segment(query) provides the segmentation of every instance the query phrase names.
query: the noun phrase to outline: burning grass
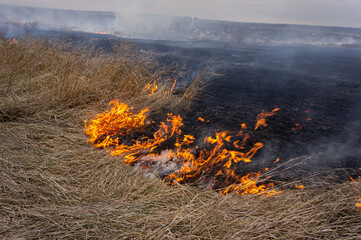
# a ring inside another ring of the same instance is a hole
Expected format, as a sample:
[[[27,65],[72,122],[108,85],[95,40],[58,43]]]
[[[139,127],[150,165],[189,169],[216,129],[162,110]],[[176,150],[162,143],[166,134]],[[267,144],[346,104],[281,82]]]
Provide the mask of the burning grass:
[[[263,184],[258,180],[262,172],[251,172],[244,176],[237,174],[239,162],[249,163],[256,152],[264,146],[259,142],[249,144],[250,134],[244,132],[247,128],[246,124],[242,123],[243,129],[235,134],[225,131],[216,132],[214,136],[205,137],[201,147],[198,146],[193,135],[182,135],[182,128],[183,124],[181,116],[168,113],[167,122],[161,122],[158,130],[150,137],[141,136],[140,141],[133,132],[138,131],[141,135],[147,124],[145,124],[147,108],[143,109],[140,113],[135,113],[124,103],[119,103],[117,99],[110,102],[111,110],[99,114],[85,126],[85,133],[90,136],[89,142],[98,148],[109,149],[112,155],[123,157],[126,164],[141,166],[147,170],[151,169],[152,163],[158,165],[162,168],[167,168],[169,173],[165,173],[165,181],[175,185],[187,183],[199,182],[226,195],[233,191],[241,195],[254,194],[264,194],[273,195],[280,192],[272,189],[274,183]],[[266,117],[274,115],[275,109],[272,113],[263,112],[259,114],[255,129],[261,124],[266,127]],[[128,144],[125,139],[129,136],[134,136]],[[170,148],[164,150],[163,144]]]
[[[105,150],[95,149],[87,143],[87,139],[83,132],[83,120],[91,117],[106,108],[109,101],[119,97],[139,110],[148,107],[150,112],[155,113],[165,107],[180,111],[189,107],[199,88],[196,83],[179,95],[169,93],[174,81],[167,72],[169,68],[157,67],[153,60],[138,56],[130,49],[123,46],[116,59],[108,54],[59,49],[48,42],[39,40],[10,42],[2,38],[0,42],[0,142],[0,180],[1,184],[0,207],[0,235],[6,239],[88,239],[265,239],[269,238],[286,239],[358,239],[361,235],[361,210],[356,207],[361,195],[361,181],[332,184],[320,180],[276,183],[284,192],[274,196],[242,196],[231,194],[224,196],[211,190],[184,185],[173,187],[156,178],[145,177],[143,172],[126,165],[120,158],[106,154]],[[158,77],[162,82],[152,95],[143,90]],[[277,169],[269,169],[269,174],[280,174]],[[288,187],[304,185],[304,190]]]

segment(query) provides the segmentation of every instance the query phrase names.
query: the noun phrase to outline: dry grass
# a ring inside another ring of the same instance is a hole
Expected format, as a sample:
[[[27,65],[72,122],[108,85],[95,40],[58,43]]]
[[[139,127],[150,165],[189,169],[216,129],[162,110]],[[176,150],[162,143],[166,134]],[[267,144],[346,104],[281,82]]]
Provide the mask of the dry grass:
[[[123,52],[116,58],[99,53],[95,54],[75,51],[62,51],[42,41],[22,42],[15,45],[1,39],[0,46],[1,62],[0,71],[0,143],[0,236],[4,239],[286,239],[361,239],[361,212],[355,208],[356,197],[361,195],[361,182],[346,183],[320,188],[310,186],[304,190],[285,190],[281,194],[271,197],[221,195],[211,191],[187,186],[171,187],[159,180],[146,177],[139,171],[124,164],[121,159],[107,155],[104,150],[98,150],[86,143],[82,120],[104,108],[109,100],[116,97],[124,99],[140,107],[144,104],[150,104],[154,112],[168,103],[179,109],[189,105],[191,97],[168,94],[158,94],[150,96],[142,92],[145,84],[156,78],[165,76],[166,69],[154,70],[155,64],[151,59],[139,58],[131,52]],[[198,91],[196,86],[185,91],[194,97]],[[164,86],[168,86],[172,79],[164,80]]]
[[[0,96],[2,116],[11,120],[35,115],[51,117],[55,118],[66,115],[67,119],[79,116],[79,111],[83,109],[104,109],[108,102],[116,98],[139,107],[149,107],[153,112],[166,106],[172,109],[189,107],[191,100],[196,96],[201,85],[201,81],[206,72],[201,72],[192,85],[186,89],[184,94],[176,96],[168,92],[174,80],[172,77],[174,68],[161,66],[154,61],[150,55],[140,54],[130,45],[112,45],[114,54],[109,54],[99,51],[83,49],[76,49],[68,50],[71,46],[44,40],[37,40],[25,38],[17,43],[10,43],[2,38],[0,42],[1,67],[0,72]],[[160,79],[160,89],[150,97],[145,91],[145,86],[157,80]]]

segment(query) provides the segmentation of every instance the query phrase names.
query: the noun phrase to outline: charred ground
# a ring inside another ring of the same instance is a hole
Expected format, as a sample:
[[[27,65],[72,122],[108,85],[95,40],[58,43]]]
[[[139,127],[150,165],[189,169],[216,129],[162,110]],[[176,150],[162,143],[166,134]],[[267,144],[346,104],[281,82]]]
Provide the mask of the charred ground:
[[[263,110],[270,111],[277,107],[281,109],[277,114],[268,119],[269,126],[259,131],[254,131],[252,135],[257,139],[265,143],[265,147],[256,157],[257,167],[263,166],[268,167],[279,157],[281,162],[303,155],[315,155],[314,159],[298,169],[293,169],[292,174],[286,174],[288,178],[333,169],[349,169],[352,175],[361,168],[360,136],[356,133],[361,131],[361,94],[360,67],[361,59],[360,50],[334,47],[300,46],[269,46],[251,45],[226,47],[220,43],[211,42],[197,43],[197,47],[192,47],[191,43],[180,43],[174,42],[162,43],[156,42],[141,46],[145,49],[150,48],[156,49],[161,60],[167,63],[175,61],[192,73],[204,65],[211,65],[214,71],[222,75],[211,81],[204,90],[204,95],[195,102],[191,112],[185,118],[185,131],[193,134],[197,133],[201,136],[212,130],[239,130],[244,121],[252,130],[257,115]],[[211,123],[201,123],[197,120],[200,115]]]

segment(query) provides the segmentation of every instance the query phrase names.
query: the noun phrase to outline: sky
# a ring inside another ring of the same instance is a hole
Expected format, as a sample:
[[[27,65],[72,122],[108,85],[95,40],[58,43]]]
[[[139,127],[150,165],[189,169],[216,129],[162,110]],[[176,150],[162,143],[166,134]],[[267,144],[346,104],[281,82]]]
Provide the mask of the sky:
[[[143,13],[182,16],[188,16],[209,19],[215,19],[246,22],[281,23],[332,26],[361,27],[361,0],[60,0],[0,0],[0,3],[7,4],[32,6],[52,8],[84,10],[111,11],[133,13]]]

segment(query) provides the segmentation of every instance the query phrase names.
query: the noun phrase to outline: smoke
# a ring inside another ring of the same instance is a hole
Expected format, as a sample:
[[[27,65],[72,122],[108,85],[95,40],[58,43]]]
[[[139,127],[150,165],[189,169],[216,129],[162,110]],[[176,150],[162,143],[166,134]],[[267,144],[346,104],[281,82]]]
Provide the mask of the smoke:
[[[180,41],[186,42],[209,41],[218,41],[224,43],[229,43],[228,47],[236,47],[243,44],[276,45],[303,45],[328,46],[361,46],[361,29],[321,27],[286,25],[256,24],[251,24],[228,22],[212,20],[202,20],[192,17],[178,17],[167,15],[159,15],[139,14],[145,5],[130,4],[125,7],[115,6],[116,12],[106,12],[62,10],[2,5],[0,11],[0,21],[3,32],[5,32],[7,37],[15,36],[24,31],[24,27],[40,29],[72,30],[90,32],[100,32],[128,38]]]
[[[185,40],[189,34],[191,30],[191,26],[192,18],[183,18],[167,16],[145,15],[137,15],[129,13],[117,13],[113,28],[116,29],[117,33],[122,36],[132,38],[154,39],[157,40]]]
[[[213,0],[184,0],[180,1],[174,0],[134,0],[130,1],[126,0],[105,0],[101,1],[89,0],[68,1],[70,0],[57,1],[35,0],[31,1],[21,0],[1,0],[1,2],[11,4],[23,4],[53,8],[104,11],[109,11],[154,14],[163,15],[186,16],[196,17],[206,19],[215,19],[232,21],[300,24],[331,26],[341,26],[360,27],[361,17],[360,11],[361,7],[361,3],[356,0],[320,0],[316,1],[306,0],[301,1],[291,0],[241,0],[229,0],[225,1]]]
[[[101,12],[82,12],[70,10],[61,10],[27,7],[23,7],[7,5],[0,5],[0,24],[7,37],[21,35],[25,30],[23,29],[38,30],[36,29],[51,30],[55,29],[58,30],[72,30],[92,32],[98,32],[110,30],[114,24],[115,17],[113,13]]]

